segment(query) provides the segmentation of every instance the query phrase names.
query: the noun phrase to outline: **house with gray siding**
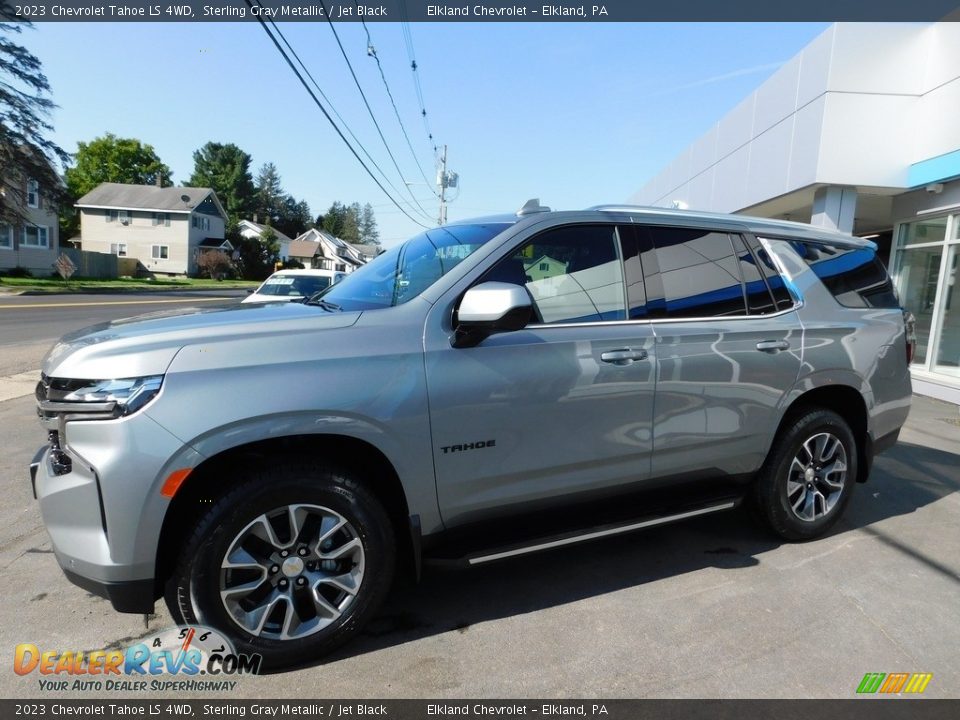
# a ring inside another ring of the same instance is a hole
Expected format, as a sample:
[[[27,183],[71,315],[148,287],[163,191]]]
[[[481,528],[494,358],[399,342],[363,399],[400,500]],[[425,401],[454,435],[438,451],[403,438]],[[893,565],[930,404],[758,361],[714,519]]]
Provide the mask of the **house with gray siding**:
[[[224,246],[226,213],[212,188],[182,187],[162,187],[114,183],[103,183],[79,199],[75,205],[81,217],[81,245],[83,250],[136,258],[150,273],[172,275],[191,275],[197,273],[197,259],[201,253],[221,249],[231,250],[228,243]]]
[[[0,222],[0,271],[21,267],[26,268],[35,276],[44,277],[54,272],[54,264],[59,252],[57,207],[49,201],[42,187],[33,179],[24,179],[22,207],[19,208],[23,219],[15,224]],[[21,200],[16,197],[3,198],[20,204]]]

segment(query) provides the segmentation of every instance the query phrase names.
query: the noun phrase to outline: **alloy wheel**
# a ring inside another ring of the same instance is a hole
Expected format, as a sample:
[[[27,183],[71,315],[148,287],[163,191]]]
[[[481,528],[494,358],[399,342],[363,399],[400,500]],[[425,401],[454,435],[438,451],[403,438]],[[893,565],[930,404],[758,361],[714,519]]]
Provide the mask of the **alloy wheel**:
[[[246,632],[257,637],[276,640],[294,640],[314,634],[336,622],[355,601],[363,579],[365,559],[363,544],[356,530],[347,519],[335,511],[318,505],[296,504],[277,508],[254,519],[235,536],[223,558],[220,571],[220,595],[223,605],[231,619]]]
[[[787,500],[794,514],[803,521],[812,522],[828,515],[841,497],[846,482],[847,470],[847,453],[842,441],[830,432],[823,432],[812,436],[803,443],[790,464],[786,487]]]

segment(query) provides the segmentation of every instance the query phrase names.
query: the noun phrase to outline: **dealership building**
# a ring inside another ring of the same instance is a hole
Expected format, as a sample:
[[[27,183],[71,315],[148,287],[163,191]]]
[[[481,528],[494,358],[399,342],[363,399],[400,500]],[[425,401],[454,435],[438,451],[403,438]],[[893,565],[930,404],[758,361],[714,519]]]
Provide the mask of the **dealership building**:
[[[825,31],[681,153],[629,200],[636,204],[739,213],[800,221],[839,229],[875,241],[894,278],[902,302],[917,318],[918,345],[912,368],[914,391],[960,404],[960,126],[960,23],[910,24],[867,24],[837,23]]]

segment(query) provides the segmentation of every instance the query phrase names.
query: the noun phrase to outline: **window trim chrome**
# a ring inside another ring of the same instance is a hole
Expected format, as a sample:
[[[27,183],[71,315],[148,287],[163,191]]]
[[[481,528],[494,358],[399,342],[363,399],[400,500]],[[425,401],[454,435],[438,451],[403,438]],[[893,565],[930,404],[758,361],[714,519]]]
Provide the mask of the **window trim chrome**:
[[[706,322],[740,321],[772,318],[782,316],[795,311],[803,307],[803,301],[795,301],[794,306],[776,312],[763,315],[711,316],[701,317],[696,317],[641,319],[611,320],[603,321],[592,321],[580,323],[566,323],[546,324],[540,323],[527,325],[524,329],[541,329],[601,326],[630,325],[638,324],[647,325],[673,323]]]

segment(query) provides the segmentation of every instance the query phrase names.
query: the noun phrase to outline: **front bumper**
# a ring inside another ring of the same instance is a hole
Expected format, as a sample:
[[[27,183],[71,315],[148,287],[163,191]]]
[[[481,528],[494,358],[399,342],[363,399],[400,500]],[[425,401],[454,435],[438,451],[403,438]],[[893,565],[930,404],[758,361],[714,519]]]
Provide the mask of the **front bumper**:
[[[98,596],[108,599],[118,612],[149,613],[153,611],[155,599],[155,583],[152,577],[142,578],[125,577],[131,568],[112,562],[98,480],[95,472],[76,463],[69,474],[55,475],[50,460],[50,447],[44,447],[38,452],[30,466],[31,483],[34,495],[40,502],[41,514],[52,541],[55,556],[66,576],[72,583]]]
[[[108,582],[98,581],[63,568],[66,578],[75,585],[95,595],[109,600],[116,611],[126,613],[147,614],[154,612],[155,596],[155,584],[152,579]]]
[[[155,570],[159,533],[169,500],[158,492],[165,477],[169,474],[171,457],[191,468],[199,457],[190,449],[185,459],[181,442],[142,412],[132,416],[114,420],[67,421],[59,438],[62,448],[44,448],[30,465],[31,483],[58,562],[71,582],[97,595],[109,599],[118,612],[151,613],[158,593]]]

